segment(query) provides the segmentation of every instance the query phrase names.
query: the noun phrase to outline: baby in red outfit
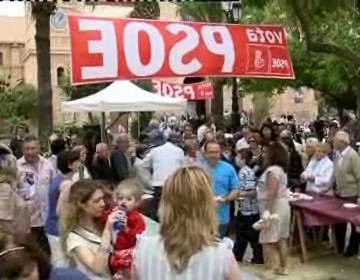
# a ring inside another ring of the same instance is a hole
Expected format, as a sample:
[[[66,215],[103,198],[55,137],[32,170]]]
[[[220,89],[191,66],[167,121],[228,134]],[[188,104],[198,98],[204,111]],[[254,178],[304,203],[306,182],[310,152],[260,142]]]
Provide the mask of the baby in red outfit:
[[[137,208],[141,199],[142,191],[134,179],[127,179],[120,183],[120,185],[114,190],[115,207],[111,210],[121,212],[119,223],[119,229],[114,229],[113,247],[114,251],[110,259],[110,267],[114,275],[113,279],[120,280],[129,279],[131,265],[133,258],[133,253],[137,238],[137,235],[142,234],[145,230],[145,222],[141,213],[137,211]]]

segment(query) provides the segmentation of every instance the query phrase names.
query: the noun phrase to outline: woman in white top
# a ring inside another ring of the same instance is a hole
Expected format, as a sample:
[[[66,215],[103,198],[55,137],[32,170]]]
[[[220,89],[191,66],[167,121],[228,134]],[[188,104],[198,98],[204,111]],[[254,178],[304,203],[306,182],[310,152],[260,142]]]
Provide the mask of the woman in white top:
[[[158,235],[140,238],[136,247],[132,275],[132,280],[185,280],[189,279],[214,280],[240,280],[240,272],[231,249],[217,239],[217,230],[216,209],[209,175],[202,168],[195,166],[186,166],[178,169],[166,180],[159,209],[160,231]]]
[[[103,199],[104,194],[102,190],[102,186],[97,182],[89,179],[84,179],[74,183],[71,187],[68,201],[64,208],[60,209],[61,229],[60,234],[63,250],[75,265],[77,269],[84,273],[90,280],[107,280],[111,278],[108,269],[108,264],[109,254],[111,250],[111,235],[113,224],[119,218],[116,212],[109,215],[106,224],[103,229],[97,220],[102,216],[105,205]]]
[[[302,154],[303,157],[304,169],[311,160],[312,160],[314,156],[316,151],[316,147],[319,142],[317,138],[313,137],[310,137],[306,139],[305,149],[305,153]]]
[[[307,183],[306,187],[306,191],[309,191],[319,193],[329,193],[331,188],[331,181],[334,169],[333,163],[328,156],[330,149],[329,145],[325,143],[318,143],[316,146],[316,151],[314,156],[307,166],[305,170],[301,175],[302,180]]]
[[[81,145],[80,145],[73,148],[74,151],[79,152],[80,156],[80,162],[79,171],[74,174],[72,179],[75,182],[81,179],[90,179],[91,177],[89,172],[85,165],[87,154],[87,150],[85,146]]]
[[[274,142],[265,147],[264,160],[266,168],[259,180],[257,197],[258,195],[259,207],[262,220],[266,221],[270,221],[269,225],[261,229],[260,233],[259,242],[262,244],[265,263],[269,270],[264,274],[273,278],[272,274],[287,275],[287,241],[290,231],[290,207],[287,192],[287,171],[289,160],[289,156],[286,148],[282,143]],[[271,217],[277,217],[277,220],[271,220]]]

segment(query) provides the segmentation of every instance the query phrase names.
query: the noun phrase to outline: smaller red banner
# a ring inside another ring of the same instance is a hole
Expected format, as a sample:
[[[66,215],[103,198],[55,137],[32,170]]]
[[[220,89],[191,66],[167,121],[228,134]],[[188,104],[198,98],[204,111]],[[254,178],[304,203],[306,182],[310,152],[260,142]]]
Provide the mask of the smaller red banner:
[[[179,98],[183,98],[189,100],[204,100],[213,98],[213,87],[212,82],[206,81],[198,83],[188,84],[174,84],[161,81],[157,80],[152,80],[153,88],[154,92],[159,95],[172,97]]]

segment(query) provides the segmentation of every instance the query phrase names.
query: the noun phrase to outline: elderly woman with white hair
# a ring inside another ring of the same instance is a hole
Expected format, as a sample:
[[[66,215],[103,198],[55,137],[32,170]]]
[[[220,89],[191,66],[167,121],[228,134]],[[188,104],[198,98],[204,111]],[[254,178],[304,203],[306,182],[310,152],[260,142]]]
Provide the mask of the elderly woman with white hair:
[[[319,142],[320,141],[316,138],[314,137],[310,137],[306,139],[305,146],[305,153],[303,154],[304,158],[303,159],[303,164],[304,162],[306,167],[308,164],[313,158],[316,152],[316,146]]]
[[[86,161],[87,151],[86,147],[83,145],[79,145],[75,147],[72,150],[79,153],[80,157],[80,162],[79,171],[75,173],[72,179],[75,182],[81,179],[87,179],[91,178],[90,174],[86,166],[85,165]]]
[[[334,177],[336,185],[334,192],[335,196],[351,203],[357,203],[360,207],[360,158],[358,154],[350,145],[350,137],[348,133],[344,131],[339,131],[335,134],[333,146],[337,153],[334,163]],[[334,225],[334,229],[336,237],[337,247],[339,253],[344,253],[345,256],[354,256],[359,252],[360,237],[360,233],[356,232],[355,226],[351,224],[351,234],[349,244],[347,250],[344,252],[347,227],[346,223],[342,224],[338,224]]]
[[[301,175],[301,179],[306,183],[306,191],[309,191],[319,193],[329,194],[330,192],[332,179],[334,168],[333,163],[328,156],[330,148],[328,144],[324,143],[318,143],[315,148],[315,154],[307,166],[305,170]]]

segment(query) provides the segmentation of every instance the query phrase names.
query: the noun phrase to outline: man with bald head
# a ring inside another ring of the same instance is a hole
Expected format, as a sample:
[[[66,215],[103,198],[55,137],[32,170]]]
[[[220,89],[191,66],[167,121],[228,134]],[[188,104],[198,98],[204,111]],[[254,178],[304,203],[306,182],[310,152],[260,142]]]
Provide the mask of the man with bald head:
[[[335,135],[333,143],[333,146],[336,152],[336,156],[334,162],[334,175],[335,187],[334,192],[336,197],[346,200],[350,203],[357,203],[360,207],[360,158],[356,151],[350,146],[350,137],[348,133],[344,131],[338,131]],[[360,233],[357,232],[355,226],[351,225],[352,230],[348,247],[344,254],[344,255],[349,257],[357,255],[359,250],[360,238]],[[343,253],[345,245],[345,241],[347,226],[347,224],[336,224],[334,227],[335,230],[338,252]]]
[[[212,131],[207,131],[204,135],[203,141],[199,144],[203,147],[202,148],[208,143],[215,143],[216,141],[216,136],[214,132]]]
[[[98,143],[96,147],[96,153],[94,158],[93,165],[94,179],[98,180],[102,180],[106,181],[110,183],[115,181],[112,170],[110,160],[110,152],[109,147],[107,143]]]
[[[127,156],[127,151],[129,148],[130,144],[130,140],[128,134],[124,133],[121,133],[116,139],[116,145],[115,149],[112,153],[110,158],[110,162],[112,169],[114,182],[117,184],[129,177],[129,171],[131,167],[131,161],[128,155]]]

